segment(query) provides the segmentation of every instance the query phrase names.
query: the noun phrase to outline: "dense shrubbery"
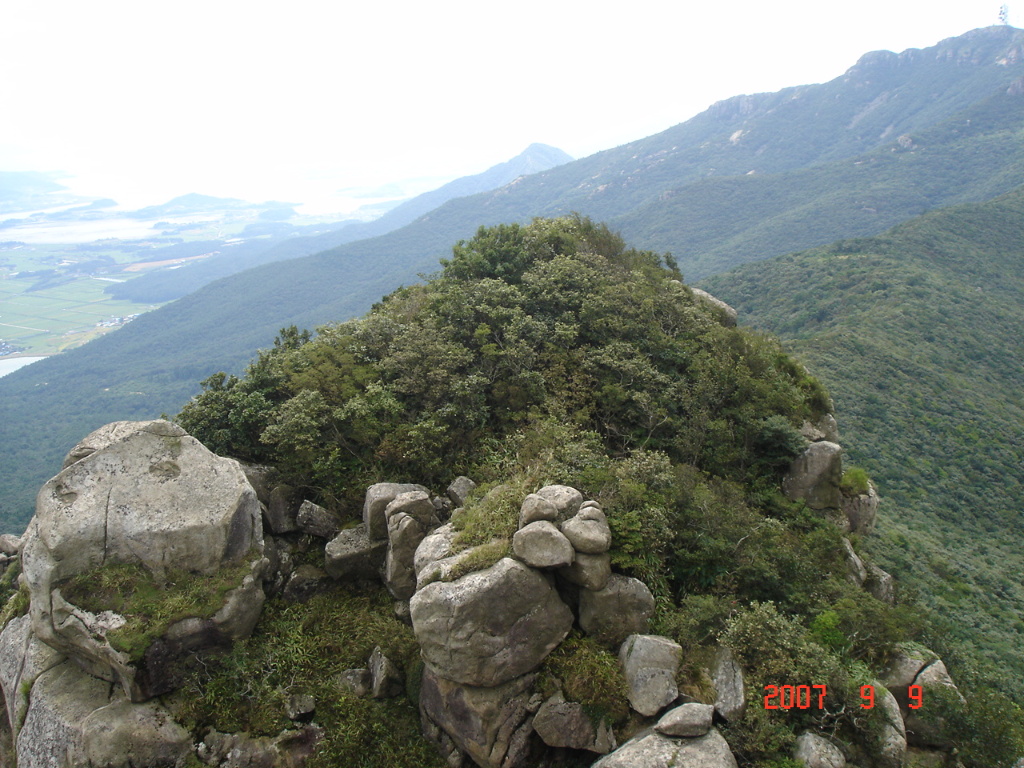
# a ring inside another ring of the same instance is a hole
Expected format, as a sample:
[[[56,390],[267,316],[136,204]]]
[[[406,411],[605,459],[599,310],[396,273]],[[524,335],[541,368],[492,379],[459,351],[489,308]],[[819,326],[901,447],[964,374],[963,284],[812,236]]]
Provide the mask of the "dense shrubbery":
[[[455,521],[463,547],[512,537],[522,496],[551,482],[571,484],[602,504],[613,532],[612,565],[645,581],[657,597],[656,629],[679,640],[687,650],[680,681],[684,689],[706,696],[705,661],[724,632],[760,680],[758,643],[774,643],[750,622],[763,614],[793,634],[792,662],[825,671],[842,684],[863,661],[876,663],[914,626],[845,580],[839,529],[779,493],[780,475],[805,444],[797,427],[830,407],[824,388],[766,336],[722,325],[716,314],[681,283],[670,259],[628,248],[605,227],[574,217],[481,229],[474,239],[458,244],[440,273],[424,285],[399,289],[359,320],[320,329],[316,337],[289,328],[251,364],[244,379],[214,375],[177,420],[217,452],[275,464],[293,486],[335,508],[356,513],[367,485],[382,480],[421,482],[441,488],[457,474],[470,475],[483,486]],[[625,704],[607,674],[610,656],[578,637],[552,656],[545,669],[614,721],[623,722]],[[749,765],[780,758],[791,742],[794,723],[754,717],[751,726],[730,736]],[[482,568],[507,550],[500,542],[473,561]]]

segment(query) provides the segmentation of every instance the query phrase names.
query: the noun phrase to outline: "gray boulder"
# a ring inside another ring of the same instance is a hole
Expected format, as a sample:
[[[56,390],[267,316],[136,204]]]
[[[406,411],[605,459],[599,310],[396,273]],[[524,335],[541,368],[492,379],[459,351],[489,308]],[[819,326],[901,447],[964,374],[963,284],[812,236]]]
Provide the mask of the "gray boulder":
[[[725,646],[720,646],[716,654],[712,674],[712,678],[716,692],[715,710],[728,722],[736,722],[744,716],[746,704],[744,675],[742,669],[729,648]]]
[[[386,587],[397,600],[408,600],[416,591],[416,574],[414,568],[415,553],[435,521],[433,505],[427,493],[422,491],[413,491],[397,495],[385,508],[388,536],[388,544],[385,558],[384,581]]]
[[[562,568],[558,571],[558,575],[570,583],[592,591],[598,591],[603,589],[607,586],[612,574],[609,554],[591,555],[576,552],[574,561],[568,566]]]
[[[439,675],[461,684],[476,686],[496,686],[532,671],[566,636],[573,623],[572,613],[549,583],[540,573],[510,558],[504,558],[491,568],[466,575],[454,582],[433,582],[414,594],[410,603],[413,628],[425,661]]]
[[[690,289],[694,295],[700,302],[717,310],[722,321],[722,325],[726,327],[735,327],[737,322],[738,314],[734,308],[722,300],[701,289],[691,286]]]
[[[827,740],[807,730],[797,738],[794,754],[794,760],[809,768],[845,768],[846,760],[842,752]]]
[[[653,730],[643,731],[613,752],[593,764],[592,768],[737,768],[737,763],[725,740],[717,730],[713,729],[703,736],[690,739],[680,739],[664,736]]]
[[[519,520],[519,528],[524,527],[536,521],[556,521],[559,513],[558,509],[552,501],[538,494],[529,494],[524,500],[521,506]]]
[[[655,601],[649,589],[640,580],[613,573],[604,588],[596,591],[582,590],[580,594],[579,615],[580,625],[584,632],[602,642],[618,646],[631,634],[641,634],[646,631],[647,623],[655,608]]]
[[[89,715],[110,702],[110,684],[91,676],[69,659],[38,675],[29,693],[29,705],[23,723],[18,731],[15,744],[18,768],[49,768],[68,765],[86,765],[83,725]]]
[[[891,692],[878,683],[874,683],[876,705],[880,710],[882,717],[882,727],[875,732],[873,743],[869,745],[873,754],[874,764],[880,768],[902,768],[906,764],[907,746],[906,730],[898,702]]]
[[[583,499],[582,494],[574,488],[563,485],[549,485],[538,490],[537,495],[551,502],[555,507],[558,513],[558,520],[565,520],[575,515],[582,505]]]
[[[461,754],[466,754],[481,768],[527,768],[534,763],[529,762],[529,740],[532,732],[530,698],[536,675],[518,677],[492,687],[477,687],[459,684],[440,677],[428,667],[424,670],[420,695],[420,708],[424,734],[451,756],[449,764],[462,765]]]
[[[935,707],[922,706],[918,708],[910,708],[909,695],[906,701],[901,701],[901,712],[903,713],[908,745],[945,750],[951,749],[953,745],[946,719],[937,715]],[[913,684],[922,687],[922,702],[935,702],[941,696],[949,701],[952,706],[964,706],[966,702],[954,683],[942,661],[938,658],[920,671],[915,678]]]
[[[520,529],[514,534],[512,543],[514,555],[528,565],[537,568],[548,568],[565,566],[572,563],[574,558],[574,549],[568,538],[549,521],[541,520],[531,523]]]
[[[714,710],[714,706],[695,702],[688,702],[665,713],[659,720],[655,726],[656,731],[664,736],[690,738],[702,736],[709,732],[712,726]]]
[[[421,491],[427,494],[427,489],[419,484],[378,483],[369,487],[365,497],[363,511],[363,520],[371,540],[383,540],[387,538],[387,521],[385,515],[385,509],[399,494],[414,491]]]
[[[309,694],[292,694],[288,698],[285,704],[285,713],[289,720],[296,721],[307,721],[311,719],[316,709],[316,704],[315,697]]]
[[[585,750],[604,755],[617,747],[613,731],[607,723],[601,719],[596,725],[580,703],[566,701],[561,693],[557,693],[543,703],[533,719],[533,727],[544,743],[551,747]]]
[[[599,508],[587,506],[583,508],[573,517],[562,523],[561,530],[576,551],[586,554],[599,555],[608,551],[611,545],[611,532],[604,514]]]
[[[919,673],[939,658],[933,651],[916,644],[900,644],[891,656],[888,664],[879,677],[881,684],[892,693],[901,709],[906,709],[908,701],[907,694],[908,687],[914,684]]]
[[[471,492],[477,487],[476,483],[467,477],[463,476],[458,476],[448,487],[446,493],[455,508],[463,507],[468,499]]]
[[[352,528],[341,530],[325,547],[325,570],[332,578],[340,580],[368,580],[379,579],[384,563],[387,547],[387,541],[370,541],[365,524],[360,524]]]
[[[44,485],[37,498],[37,511],[28,528],[22,558],[24,578],[31,595],[32,632],[43,642],[71,657],[95,676],[120,683],[127,696],[138,701],[157,693],[160,670],[170,667],[169,642],[153,653],[147,650],[141,668],[107,642],[105,635],[122,617],[90,614],[65,600],[58,587],[63,580],[109,563],[137,564],[147,569],[158,584],[174,569],[212,576],[222,568],[250,561],[249,571],[225,599],[224,607],[213,617],[196,617],[211,624],[210,641],[220,645],[238,638],[236,629],[250,627],[262,604],[263,543],[259,501],[237,462],[216,456],[174,424],[160,421],[140,423],[133,432],[126,424],[119,424],[114,441],[95,440],[88,452]]]
[[[633,634],[629,636],[619,650],[619,660],[627,683],[629,703],[634,710],[647,717],[654,716],[678,697],[676,678],[682,654],[682,646],[662,636]]]
[[[16,738],[28,708],[30,690],[40,675],[65,661],[65,656],[39,640],[31,633],[31,618],[27,615],[11,619],[0,634],[0,682],[12,734]]]
[[[307,725],[299,729],[282,731],[277,737],[253,737],[246,733],[220,733],[210,728],[195,753],[204,763],[221,768],[276,768],[282,766],[301,768],[311,756],[324,735],[323,730],[316,725]]]
[[[339,532],[341,525],[340,518],[334,513],[306,499],[299,507],[296,517],[296,522],[298,529],[305,533],[325,539],[332,539]]]
[[[237,562],[254,550],[262,550],[259,501],[237,462],[216,456],[177,426],[165,421],[144,422],[133,432],[71,464],[44,485],[38,494],[35,523],[29,534],[34,540],[32,566],[45,557],[53,563],[46,568],[49,581],[58,581],[110,562],[139,563],[158,576],[174,566],[210,576],[225,563]],[[34,570],[30,579],[41,576]]]
[[[879,498],[873,484],[869,484],[867,493],[853,496],[842,496],[841,503],[841,509],[846,518],[848,531],[856,534],[867,535],[873,530],[876,522]]]
[[[813,509],[839,508],[841,503],[841,493],[839,485],[842,473],[842,449],[838,444],[827,441],[818,441],[810,444],[802,455],[796,458],[791,465],[782,485],[785,495],[792,500],[802,500]]]
[[[91,712],[81,723],[84,765],[107,768],[134,768],[138,766],[175,768],[182,763],[191,751],[192,742],[188,732],[174,721],[167,710],[154,702],[135,704],[120,699]]]

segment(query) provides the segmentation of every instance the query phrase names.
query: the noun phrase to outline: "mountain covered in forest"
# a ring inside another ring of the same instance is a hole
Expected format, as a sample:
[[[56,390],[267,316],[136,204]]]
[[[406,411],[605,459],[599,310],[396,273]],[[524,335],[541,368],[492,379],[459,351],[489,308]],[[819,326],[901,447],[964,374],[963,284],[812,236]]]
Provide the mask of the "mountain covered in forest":
[[[1020,544],[1024,533],[1024,372],[1020,348],[1024,328],[1024,187],[992,201],[934,211],[875,237],[839,241],[833,245],[744,266],[705,281],[704,285],[738,309],[742,321],[774,333],[825,382],[842,416],[844,443],[851,459],[873,475],[884,495],[880,535],[865,541],[865,547],[919,599],[945,620],[950,646],[992,685],[1024,701],[1024,589],[1020,577],[1024,567]]]
[[[768,335],[738,326],[729,305],[684,283],[670,256],[628,247],[611,229],[579,215],[486,227],[456,245],[433,278],[386,295],[363,317],[322,327],[318,335],[288,327],[237,376],[215,375],[175,419],[112,423],[82,438],[40,492],[36,513],[23,537],[1,536],[0,690],[0,761],[26,768],[85,765],[439,768],[454,765],[488,768],[788,768],[820,765],[882,768],[959,763],[966,768],[1009,768],[1024,752],[1024,715],[1004,694],[933,652],[944,630],[894,590],[891,576],[862,554],[874,527],[877,495],[868,474],[844,462],[833,404],[823,385]]]
[[[692,279],[729,266],[847,237],[873,234],[937,205],[990,198],[1024,182],[1024,164],[1016,134],[1024,116],[1024,98],[1017,82],[1024,73],[1023,33],[1008,26],[974,31],[923,50],[870,54],[833,82],[726,100],[666,132],[529,176],[500,190],[451,201],[388,235],[345,245],[310,257],[266,265],[213,283],[79,350],[25,368],[0,380],[4,417],[0,442],[6,464],[19,469],[5,480],[3,515],[15,528],[28,517],[32,491],[81,433],[112,419],[146,416],[177,410],[195,391],[195,382],[217,369],[238,373],[255,349],[269,345],[278,330],[290,324],[308,328],[364,312],[378,296],[434,270],[452,242],[469,237],[479,226],[575,211],[608,220],[638,246],[672,251],[683,273]]]

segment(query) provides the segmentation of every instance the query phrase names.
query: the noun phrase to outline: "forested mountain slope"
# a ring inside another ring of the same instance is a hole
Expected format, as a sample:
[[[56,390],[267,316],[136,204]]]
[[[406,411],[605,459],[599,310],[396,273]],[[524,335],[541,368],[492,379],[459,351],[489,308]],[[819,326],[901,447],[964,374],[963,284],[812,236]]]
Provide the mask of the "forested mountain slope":
[[[176,411],[195,390],[196,381],[217,370],[239,371],[256,348],[268,346],[281,326],[312,327],[363,313],[378,296],[435,268],[454,241],[471,236],[479,226],[575,211],[610,221],[640,247],[672,251],[689,279],[743,260],[754,260],[852,235],[872,234],[936,205],[992,197],[1024,182],[1018,133],[1024,122],[1024,102],[1018,82],[1024,74],[1024,32],[1006,26],[977,30],[921,51],[869,54],[843,76],[829,83],[731,99],[666,132],[522,179],[495,192],[454,200],[397,231],[305,258],[266,265],[211,284],[80,350],[35,364],[0,380],[3,414],[0,443],[4,466],[14,467],[0,484],[0,517],[14,530],[26,521],[35,489],[78,436],[112,419]]]
[[[828,247],[747,265],[705,281],[705,286],[739,310],[741,321],[772,331],[826,383],[843,418],[840,428],[850,460],[866,468],[877,482],[883,501],[879,535],[865,541],[865,546],[915,594],[948,621],[947,631],[959,653],[994,672],[1000,688],[1024,700],[1024,588],[1020,577],[1024,570],[1024,358],[1021,354],[1024,317],[1024,187],[987,203],[936,211],[899,226],[879,237],[844,241]]]

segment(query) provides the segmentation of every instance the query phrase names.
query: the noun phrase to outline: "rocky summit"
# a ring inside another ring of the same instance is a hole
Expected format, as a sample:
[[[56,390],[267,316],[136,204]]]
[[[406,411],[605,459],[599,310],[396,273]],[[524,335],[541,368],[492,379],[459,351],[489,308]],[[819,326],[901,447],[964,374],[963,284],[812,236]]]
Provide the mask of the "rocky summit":
[[[979,753],[1014,754],[1013,730],[1000,731],[960,680],[955,661],[930,651],[926,620],[908,608],[898,583],[866,555],[860,540],[873,534],[879,492],[864,471],[847,465],[833,404],[821,384],[772,340],[742,328],[722,303],[686,287],[669,258],[627,248],[619,236],[581,216],[490,228],[457,245],[439,276],[390,295],[364,318],[308,334],[290,328],[239,377],[214,376],[175,421],[119,422],[87,435],[38,494],[36,512],[23,536],[0,538],[0,685],[6,717],[0,718],[0,763],[28,768],[286,767],[497,768],[843,765],[896,768],[917,764],[981,766]]]

